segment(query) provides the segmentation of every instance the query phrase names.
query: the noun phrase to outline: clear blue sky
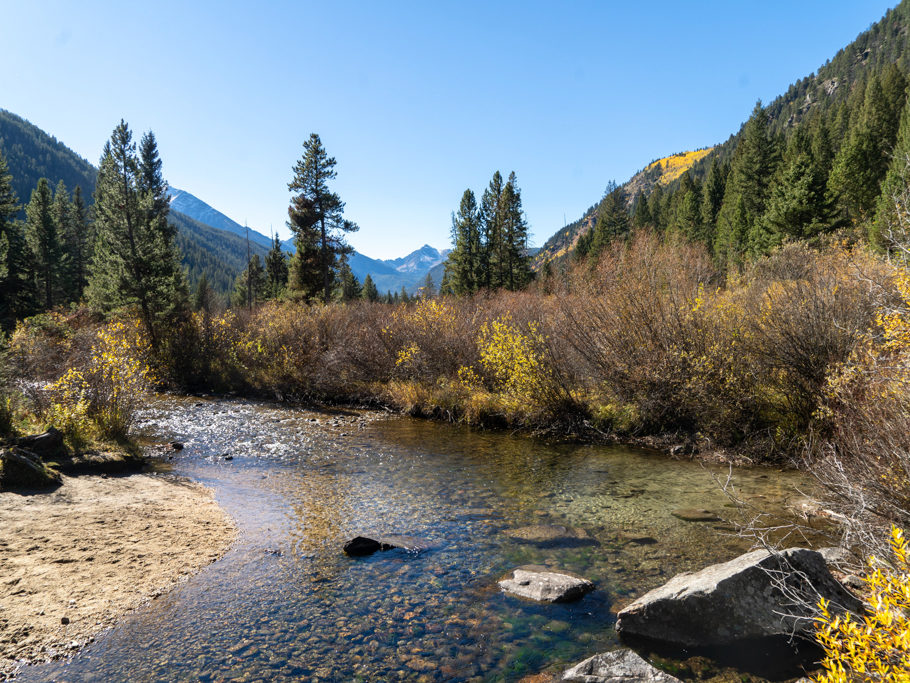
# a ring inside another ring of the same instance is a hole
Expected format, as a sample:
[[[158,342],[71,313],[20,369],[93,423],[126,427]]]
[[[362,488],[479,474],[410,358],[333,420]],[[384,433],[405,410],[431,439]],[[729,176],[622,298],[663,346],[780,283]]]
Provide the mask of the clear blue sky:
[[[346,215],[362,227],[349,241],[361,252],[380,259],[400,256],[424,244],[448,247],[450,218],[467,186],[480,193],[496,170],[516,172],[536,245],[597,200],[611,178],[621,182],[655,158],[723,141],[748,117],[756,99],[771,100],[799,78],[812,72],[880,17],[895,0],[799,0],[752,2],[413,2],[56,2],[7,0],[0,29],[0,106],[28,119],[95,163],[114,126],[124,117],[137,135],[151,128],[158,138],[166,178],[237,220],[267,233],[271,225],[285,236],[291,170],[310,132],[317,132],[338,163],[335,189],[347,204]]]

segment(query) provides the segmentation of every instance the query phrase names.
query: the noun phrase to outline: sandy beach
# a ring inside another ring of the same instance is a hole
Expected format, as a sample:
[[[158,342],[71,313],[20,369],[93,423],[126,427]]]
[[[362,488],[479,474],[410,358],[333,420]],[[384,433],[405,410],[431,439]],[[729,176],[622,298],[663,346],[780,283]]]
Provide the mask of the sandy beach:
[[[25,495],[9,492],[0,493],[0,681],[10,677],[21,664],[68,656],[126,613],[175,586],[181,580],[220,557],[231,544],[237,532],[232,522],[215,502],[210,491],[194,483],[167,476],[143,473],[126,476],[98,476],[64,477],[63,485],[53,492]]]

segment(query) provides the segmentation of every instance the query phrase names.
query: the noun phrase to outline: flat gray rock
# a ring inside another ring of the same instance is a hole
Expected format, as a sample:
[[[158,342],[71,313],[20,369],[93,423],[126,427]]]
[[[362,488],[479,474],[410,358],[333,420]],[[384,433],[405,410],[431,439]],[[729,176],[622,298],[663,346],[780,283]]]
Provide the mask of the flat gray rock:
[[[526,598],[542,602],[568,602],[580,599],[586,594],[594,589],[594,583],[572,572],[535,565],[526,565],[513,570],[508,575],[498,582],[500,587],[506,592]]]
[[[618,650],[599,654],[587,659],[567,670],[563,675],[561,680],[580,683],[630,683],[634,682],[679,683],[678,679],[654,667],[636,653],[630,650]]]
[[[725,645],[744,639],[784,636],[795,634],[811,635],[814,630],[811,608],[823,597],[830,601],[834,610],[862,613],[862,604],[831,575],[821,554],[808,549],[793,548],[774,554],[761,550],[750,552],[726,563],[710,566],[698,572],[677,575],[664,585],[642,596],[617,614],[616,630],[623,633],[686,646]]]
[[[708,510],[692,508],[682,508],[673,511],[671,514],[675,517],[684,521],[697,522],[712,522],[721,521],[719,517],[714,513]]]
[[[596,542],[584,529],[559,525],[532,525],[529,526],[511,529],[504,531],[507,536],[521,542],[534,544],[545,547],[592,545]]]

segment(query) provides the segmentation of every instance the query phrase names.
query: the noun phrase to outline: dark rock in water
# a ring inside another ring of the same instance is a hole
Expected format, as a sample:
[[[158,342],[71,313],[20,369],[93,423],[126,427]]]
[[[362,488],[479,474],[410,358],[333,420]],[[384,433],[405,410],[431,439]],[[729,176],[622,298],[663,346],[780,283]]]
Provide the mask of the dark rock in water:
[[[52,427],[45,432],[40,434],[21,437],[17,440],[17,444],[42,458],[46,458],[66,451],[65,450],[62,432]]]
[[[586,545],[593,545],[597,543],[584,529],[573,527],[567,527],[559,525],[532,525],[525,527],[511,529],[504,532],[509,537],[521,542],[534,544],[544,547],[562,547]]]
[[[425,539],[417,537],[401,535],[389,535],[376,538],[358,536],[343,545],[344,552],[350,556],[363,556],[372,554],[378,551],[383,551],[399,549],[414,553],[420,553],[431,549],[436,546]]]
[[[506,592],[526,598],[543,602],[569,602],[577,600],[594,589],[594,584],[587,579],[571,572],[537,565],[524,565],[513,570],[497,583]]]
[[[686,646],[707,646],[731,644],[738,641],[795,634],[810,636],[814,630],[812,610],[821,596],[830,601],[834,612],[849,611],[862,614],[862,604],[831,576],[822,554],[812,550],[793,548],[774,554],[761,550],[750,552],[726,563],[714,565],[695,573],[680,574],[661,587],[649,592],[618,613],[616,629],[622,634]]]
[[[61,477],[59,473],[47,467],[37,455],[22,448],[15,447],[13,448],[0,450],[0,489],[6,490],[13,488],[42,489],[55,487],[61,485]]]
[[[184,448],[184,444],[180,442],[171,442],[169,445],[172,450],[177,451],[182,451]]]
[[[233,456],[228,454],[225,454],[224,456],[224,460],[227,461],[231,461],[233,460]]]
[[[652,545],[658,543],[657,539],[647,535],[634,533],[635,532],[620,532],[619,537],[620,540],[628,543],[640,545]]]
[[[716,522],[721,520],[716,514],[710,511],[706,510],[690,508],[684,508],[673,511],[671,514],[681,520],[693,522]]]
[[[679,679],[657,669],[633,651],[629,650],[617,650],[596,655],[576,665],[564,672],[561,681],[588,683],[679,683]]]

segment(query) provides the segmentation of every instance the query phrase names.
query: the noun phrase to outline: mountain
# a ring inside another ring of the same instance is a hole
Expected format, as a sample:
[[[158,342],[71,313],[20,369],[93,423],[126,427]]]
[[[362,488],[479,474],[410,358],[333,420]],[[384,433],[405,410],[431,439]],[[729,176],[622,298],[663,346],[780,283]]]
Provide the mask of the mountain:
[[[22,118],[8,111],[0,109],[0,149],[5,157],[13,178],[12,185],[22,206],[28,203],[31,193],[40,178],[48,178],[52,188],[62,179],[71,193],[79,185],[86,200],[90,202],[95,185],[97,170],[87,161],[54,137]]]
[[[397,294],[403,287],[410,293],[414,293],[424,283],[427,273],[444,262],[449,250],[441,250],[425,245],[403,257],[387,260],[378,260],[367,257],[355,251],[348,259],[352,271],[361,283],[369,273],[381,294],[390,291]]]
[[[186,191],[171,187],[170,192],[171,198],[170,203],[171,209],[180,212],[202,224],[240,236],[245,241],[247,234],[247,228],[241,225],[203,201]],[[250,241],[263,247],[267,250],[271,248],[272,244],[271,238],[251,228],[248,232]]]
[[[60,141],[26,120],[10,112],[0,109],[0,148],[8,164],[13,186],[22,204],[27,203],[32,191],[40,178],[47,177],[52,188],[62,179],[70,191],[80,185],[86,202],[91,204],[98,170]],[[195,284],[202,272],[206,272],[209,283],[218,294],[224,296],[232,289],[234,278],[246,267],[247,257],[246,239],[237,234],[237,228],[243,234],[243,228],[188,193],[174,189],[173,194],[181,196],[179,205],[195,212],[207,211],[206,217],[223,225],[233,223],[236,229],[228,231],[186,214],[172,204],[169,220],[178,227],[177,243],[181,251],[183,264],[187,270],[191,288]],[[267,237],[251,231],[251,251],[263,257],[271,243]]]
[[[763,109],[769,135],[773,138],[779,153],[790,141],[794,132],[803,121],[809,124],[822,120],[830,132],[832,149],[835,153],[845,139],[850,124],[859,114],[866,85],[872,78],[887,78],[886,71],[895,64],[905,76],[910,68],[910,1],[903,0],[816,71],[795,82]],[[704,182],[712,163],[730,164],[745,129],[746,123],[722,143],[697,153],[689,152],[678,155],[679,166],[669,157],[661,160],[659,184],[664,192],[663,206],[675,208],[673,194],[678,189],[683,170],[688,170],[694,182]],[[593,227],[600,199],[578,219],[557,231],[547,240],[534,266],[539,269],[545,262],[563,259],[571,253],[579,237]],[[652,174],[657,167],[654,162],[627,181],[625,188],[629,201],[635,201],[639,194],[649,195],[655,184]],[[667,176],[665,165],[669,160],[674,177]],[[823,171],[831,172],[830,159]],[[668,224],[662,222],[657,228],[666,228]]]

